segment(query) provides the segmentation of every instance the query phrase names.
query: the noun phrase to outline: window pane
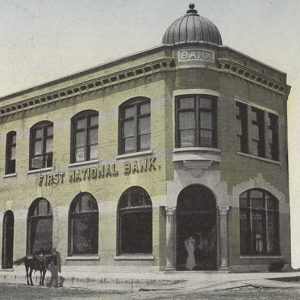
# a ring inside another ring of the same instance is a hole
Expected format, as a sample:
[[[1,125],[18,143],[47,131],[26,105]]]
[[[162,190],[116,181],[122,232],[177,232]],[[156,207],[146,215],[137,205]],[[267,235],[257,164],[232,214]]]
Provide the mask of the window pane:
[[[54,151],[53,150],[53,140],[52,138],[48,138],[46,141],[46,153]]]
[[[13,134],[11,137],[11,139],[10,144],[14,144],[15,146],[16,142],[16,134]]]
[[[150,117],[139,118],[138,134],[142,134],[149,133],[150,131]]]
[[[91,116],[90,119],[90,125],[91,127],[98,126],[98,115],[94,116]]]
[[[53,136],[53,126],[51,126],[47,128],[47,136]]]
[[[144,191],[140,189],[132,189],[131,192],[131,207],[142,206],[144,206]]]
[[[133,137],[128,138],[124,139],[124,151],[127,152],[135,151],[135,138]]]
[[[38,209],[39,215],[47,215],[48,213],[48,202],[46,200],[42,200],[40,201],[39,201],[38,205]]]
[[[34,137],[35,139],[40,138],[42,138],[43,134],[43,128],[38,128],[35,130]]]
[[[267,202],[267,206],[268,210],[278,210],[277,203],[277,201],[276,200],[271,198],[272,199],[268,199]]]
[[[36,253],[41,250],[39,249],[45,249],[49,254],[51,247],[52,249],[52,217],[50,218],[31,218],[30,221],[30,226],[31,232],[30,237],[31,237],[30,241],[31,247],[30,246],[31,253]]]
[[[150,134],[146,134],[144,135],[143,135],[139,137],[140,141],[140,142],[139,146],[140,150],[144,150],[152,148],[151,147],[150,142],[151,136]]]
[[[278,234],[277,213],[268,213],[267,218],[268,219],[267,224],[267,253],[270,254],[278,254],[278,247],[279,243],[278,238],[279,235]]]
[[[201,120],[200,127],[203,128],[208,129],[212,129],[212,114],[209,112],[200,112],[200,122]]]
[[[180,131],[180,146],[183,147],[191,147],[195,146],[195,143],[194,130],[183,130],[185,131]]]
[[[73,221],[73,246],[72,253],[77,254],[93,254],[97,253],[98,249],[98,215],[95,213],[91,213],[89,214],[85,214],[81,215],[81,214],[73,218],[72,223]]]
[[[122,196],[121,200],[120,201],[119,207],[122,208],[124,208],[129,207],[128,198],[128,192],[125,192]]]
[[[34,144],[34,155],[37,155],[42,154],[42,141],[36,141]]]
[[[211,147],[213,143],[212,142],[212,131],[206,130],[201,130],[200,133],[200,146],[205,147]]]
[[[85,145],[86,141],[86,131],[79,131],[81,132],[76,132],[76,147],[83,146]]]
[[[98,157],[98,144],[90,146],[90,159],[97,159]]]
[[[258,141],[260,138],[259,131],[259,127],[257,125],[253,125],[252,129],[253,139],[254,139]]]
[[[92,203],[93,199],[88,195],[82,195],[81,198],[81,211],[88,211],[92,210]]]
[[[75,158],[77,162],[82,161],[86,160],[85,159],[85,149],[84,147],[80,147],[80,148],[75,149]]]
[[[185,129],[194,129],[195,127],[195,117],[194,112],[180,112],[179,115],[179,128],[180,130]]]
[[[207,98],[200,98],[200,108],[211,109],[212,105],[212,100]]]
[[[194,102],[194,97],[189,97],[185,98],[181,98],[180,101],[180,106],[179,104],[180,109],[190,109],[195,107]]]
[[[132,120],[128,121],[124,121],[123,124],[123,137],[133,137],[134,135],[134,121]]]
[[[31,168],[34,169],[38,169],[43,167],[43,157],[41,156],[37,156],[39,157],[33,157],[31,161]]]
[[[98,144],[98,130],[96,127],[95,129],[91,129],[89,132],[89,142],[90,146],[92,144]]]
[[[10,158],[8,159],[13,160],[16,158],[16,147],[15,146],[11,148]]]
[[[241,255],[247,255],[251,254],[251,242],[250,244],[251,238],[250,229],[249,214],[249,210],[241,209],[240,212],[240,251]]]
[[[52,163],[53,153],[51,152],[49,153],[47,153],[46,158],[46,166],[43,167],[52,167]]]
[[[264,250],[264,227],[263,212],[259,211],[252,211],[252,231],[253,243],[254,249],[253,249],[255,254],[262,254]]]
[[[142,115],[146,114],[150,114],[150,103],[144,103],[146,104],[141,104],[140,107],[140,114]]]
[[[79,129],[86,129],[87,125],[87,120],[85,117],[84,119],[80,119],[76,120],[76,127],[77,131]]]
[[[132,117],[136,116],[135,115],[135,108],[137,107],[133,106],[132,107],[128,107],[124,109],[124,115],[125,119]]]

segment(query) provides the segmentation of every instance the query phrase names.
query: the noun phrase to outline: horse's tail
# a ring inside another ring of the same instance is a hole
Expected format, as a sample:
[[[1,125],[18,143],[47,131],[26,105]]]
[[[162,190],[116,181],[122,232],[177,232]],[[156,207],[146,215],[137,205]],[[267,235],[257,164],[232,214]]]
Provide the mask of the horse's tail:
[[[23,257],[19,259],[14,261],[14,264],[19,265],[25,262],[26,256]]]

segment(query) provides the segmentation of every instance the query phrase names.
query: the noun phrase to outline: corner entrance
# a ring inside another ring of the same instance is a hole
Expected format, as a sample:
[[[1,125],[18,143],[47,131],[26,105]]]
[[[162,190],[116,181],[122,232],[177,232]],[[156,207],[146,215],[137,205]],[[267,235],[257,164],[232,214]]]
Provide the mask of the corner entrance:
[[[14,216],[12,211],[7,211],[4,216],[3,222],[3,226],[2,255],[2,268],[5,269],[9,269],[13,268],[13,251],[14,231]]]
[[[177,224],[176,228],[176,270],[217,270],[217,226],[216,203],[213,193],[207,188],[201,185],[191,185],[180,192],[177,202],[176,219]]]

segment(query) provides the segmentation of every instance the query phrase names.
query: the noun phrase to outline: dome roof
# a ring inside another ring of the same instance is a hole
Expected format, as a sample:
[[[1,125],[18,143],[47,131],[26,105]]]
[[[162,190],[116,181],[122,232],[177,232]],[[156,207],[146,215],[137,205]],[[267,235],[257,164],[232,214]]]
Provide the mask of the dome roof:
[[[185,43],[196,43],[194,42],[210,43],[218,45],[222,45],[222,39],[219,31],[215,24],[206,18],[198,15],[197,10],[194,9],[194,4],[190,4],[189,9],[185,15],[179,18],[172,23],[166,31],[161,42],[165,45],[173,45]]]

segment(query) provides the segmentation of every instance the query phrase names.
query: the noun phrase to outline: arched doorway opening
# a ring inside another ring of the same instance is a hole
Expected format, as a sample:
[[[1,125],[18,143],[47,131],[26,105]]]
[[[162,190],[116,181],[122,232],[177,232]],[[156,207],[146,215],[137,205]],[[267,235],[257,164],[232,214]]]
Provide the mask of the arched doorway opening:
[[[176,220],[177,224],[176,228],[176,270],[217,270],[217,225],[216,202],[214,195],[207,187],[200,185],[191,185],[182,190],[179,195],[177,201]]]
[[[27,254],[34,254],[43,251],[43,253],[50,253],[52,246],[53,219],[52,209],[50,204],[47,200],[43,198],[39,198],[34,201],[29,208],[28,212],[28,216],[27,239]]]
[[[2,254],[2,268],[5,269],[9,269],[13,268],[13,252],[14,232],[14,216],[12,211],[7,211],[4,216],[3,223]]]

